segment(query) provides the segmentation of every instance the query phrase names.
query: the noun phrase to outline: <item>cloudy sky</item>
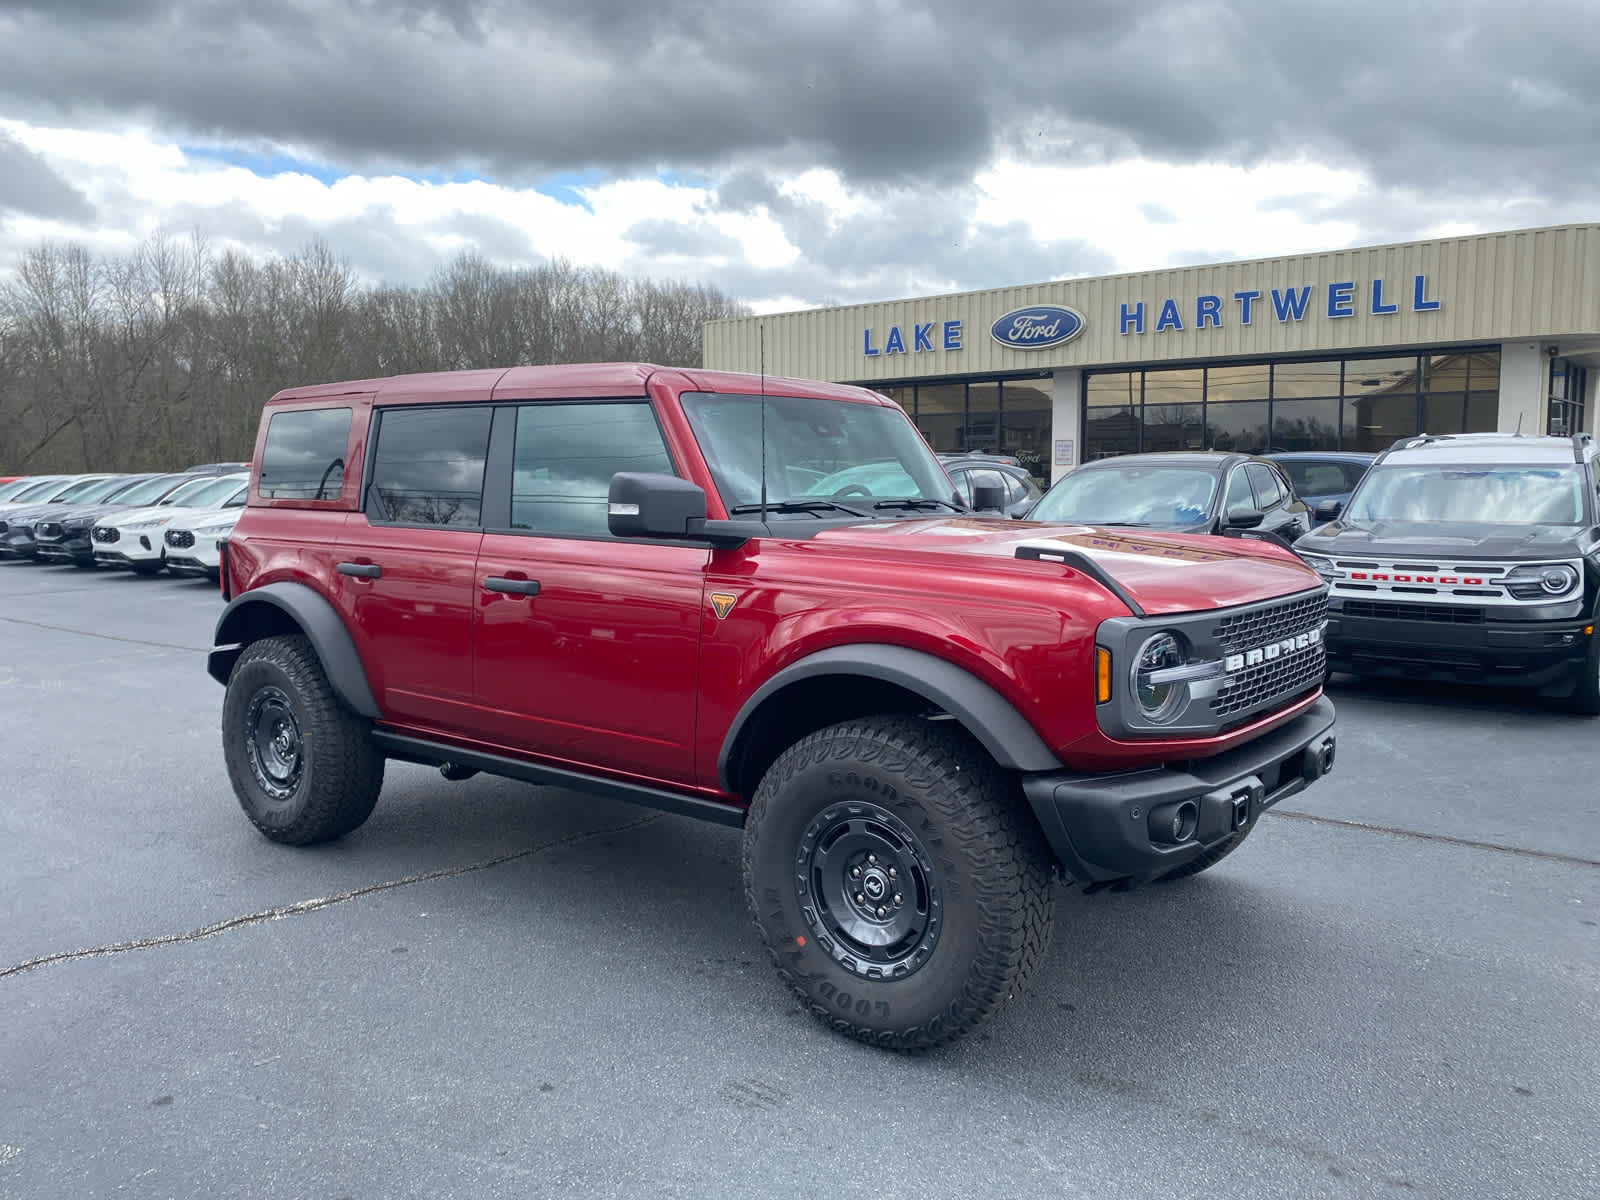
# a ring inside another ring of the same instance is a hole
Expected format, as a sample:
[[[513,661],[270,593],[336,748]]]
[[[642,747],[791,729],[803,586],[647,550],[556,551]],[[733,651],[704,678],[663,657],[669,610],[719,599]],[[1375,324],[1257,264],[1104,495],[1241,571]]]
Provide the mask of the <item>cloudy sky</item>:
[[[366,279],[418,284],[465,247],[507,266],[558,256],[643,277],[711,283],[762,312],[1600,218],[1600,0],[1215,0],[812,0],[790,4],[701,0],[0,0],[0,278],[24,248],[53,239],[118,254],[163,227],[262,255],[295,251],[320,235]]]

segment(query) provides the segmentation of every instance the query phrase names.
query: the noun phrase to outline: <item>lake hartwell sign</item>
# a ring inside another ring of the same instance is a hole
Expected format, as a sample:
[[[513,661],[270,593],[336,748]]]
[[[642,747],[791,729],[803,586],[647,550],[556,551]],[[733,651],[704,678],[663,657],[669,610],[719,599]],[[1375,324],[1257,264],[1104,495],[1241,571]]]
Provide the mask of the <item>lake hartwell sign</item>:
[[[1255,289],[1236,291],[1226,300],[1220,295],[1197,295],[1191,308],[1172,298],[1162,300],[1152,326],[1155,333],[1221,328],[1230,319],[1241,326],[1250,326],[1258,320],[1273,320],[1281,324],[1302,321],[1309,314],[1335,319],[1367,315],[1381,317],[1401,312],[1402,287],[1380,278],[1367,281],[1359,289],[1356,281],[1263,290]],[[1147,307],[1144,300],[1119,304],[1118,331],[1123,336],[1146,333]],[[1417,274],[1412,281],[1409,310],[1415,312],[1438,311],[1442,302],[1428,297],[1427,275]],[[1318,295],[1319,304],[1312,304],[1313,295]]]

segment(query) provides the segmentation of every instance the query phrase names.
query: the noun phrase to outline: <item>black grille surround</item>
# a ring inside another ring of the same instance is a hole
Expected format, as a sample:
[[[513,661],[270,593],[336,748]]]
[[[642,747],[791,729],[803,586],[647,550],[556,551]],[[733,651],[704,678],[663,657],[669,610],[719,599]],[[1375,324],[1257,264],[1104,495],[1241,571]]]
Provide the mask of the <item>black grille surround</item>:
[[[1159,616],[1113,618],[1100,623],[1096,644],[1110,651],[1112,663],[1112,700],[1097,705],[1098,724],[1110,736],[1135,739],[1216,736],[1314,694],[1326,676],[1326,657],[1323,639],[1327,623],[1328,593],[1325,584],[1303,592],[1229,609]],[[1188,684],[1188,701],[1171,719],[1156,724],[1143,716],[1136,701],[1133,667],[1144,641],[1161,632],[1172,632],[1184,643],[1186,664],[1202,673]]]
[[[96,527],[93,531],[93,541],[98,544],[114,544],[120,540],[120,531],[114,527]]]
[[[167,546],[179,549],[191,548],[195,543],[195,536],[191,531],[184,529],[168,529],[164,536],[164,541]]]
[[[36,524],[34,530],[35,540],[43,540],[54,541],[61,540],[64,534],[63,526],[59,522],[47,521]]]

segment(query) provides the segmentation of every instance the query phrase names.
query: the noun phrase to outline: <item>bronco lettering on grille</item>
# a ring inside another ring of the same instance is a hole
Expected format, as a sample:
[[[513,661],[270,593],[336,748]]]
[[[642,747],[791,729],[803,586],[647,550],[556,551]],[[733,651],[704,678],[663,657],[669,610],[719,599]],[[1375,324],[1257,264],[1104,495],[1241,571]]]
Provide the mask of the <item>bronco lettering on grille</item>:
[[[1291,637],[1287,637],[1263,646],[1228,655],[1224,659],[1224,670],[1230,673],[1278,659],[1285,654],[1289,654],[1322,644],[1322,631],[1320,627]]]
[[[1350,576],[1351,580],[1392,582],[1399,583],[1423,583],[1445,585],[1476,586],[1484,586],[1485,580],[1480,577],[1462,576],[1464,577],[1399,574],[1357,571],[1351,571]]]

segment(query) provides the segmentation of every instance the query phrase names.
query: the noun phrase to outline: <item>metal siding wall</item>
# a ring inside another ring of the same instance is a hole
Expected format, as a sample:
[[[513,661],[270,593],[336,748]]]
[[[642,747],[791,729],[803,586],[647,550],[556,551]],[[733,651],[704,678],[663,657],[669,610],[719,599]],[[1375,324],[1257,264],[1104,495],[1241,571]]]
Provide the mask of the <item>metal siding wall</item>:
[[[767,325],[767,374],[890,384],[909,378],[1283,355],[1600,333],[1600,224],[1511,232],[1090,279],[1051,282],[969,293],[712,322],[705,327],[706,366],[751,372],[759,369],[757,327]],[[1059,349],[1029,352],[1003,347],[989,336],[990,323],[1010,310],[1043,303],[1068,305],[1085,316],[1085,333]],[[934,352],[864,356],[862,332],[869,327],[881,352],[890,327],[898,324],[910,351],[914,324],[934,322]],[[1308,285],[1313,288],[1303,321],[1279,323],[1274,315],[1270,291]],[[1353,280],[1355,317],[1327,318],[1327,284]],[[1221,328],[1194,329],[1196,297],[1208,294],[1223,297]],[[1146,302],[1144,335],[1118,335],[1119,305]],[[1428,297],[1442,302],[1439,312],[1411,312],[1413,275],[1428,277]],[[1371,279],[1386,280],[1386,301],[1401,306],[1392,316],[1369,315]],[[1154,333],[1162,301],[1177,300],[1184,330]],[[1260,289],[1252,326],[1241,326],[1235,291]],[[963,350],[942,351],[944,320],[963,321]]]

